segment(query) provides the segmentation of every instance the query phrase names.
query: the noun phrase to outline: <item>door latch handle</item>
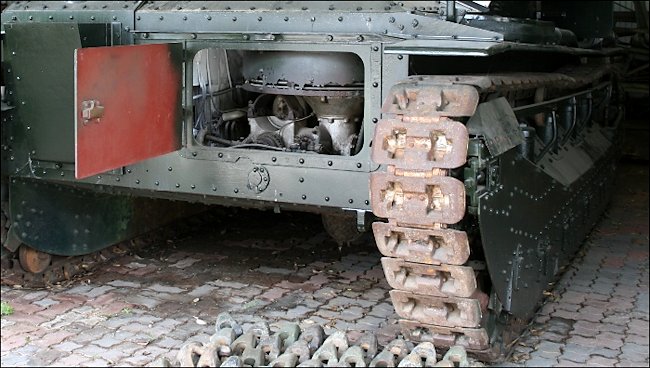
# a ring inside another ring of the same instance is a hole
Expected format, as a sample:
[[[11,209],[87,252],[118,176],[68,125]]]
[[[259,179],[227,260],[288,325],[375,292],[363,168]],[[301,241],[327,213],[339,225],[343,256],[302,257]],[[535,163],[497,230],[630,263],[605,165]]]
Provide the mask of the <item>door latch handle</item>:
[[[104,113],[104,106],[101,106],[100,102],[96,100],[86,100],[82,102],[82,116],[84,120],[84,124],[88,122],[93,119],[98,119],[102,117]]]

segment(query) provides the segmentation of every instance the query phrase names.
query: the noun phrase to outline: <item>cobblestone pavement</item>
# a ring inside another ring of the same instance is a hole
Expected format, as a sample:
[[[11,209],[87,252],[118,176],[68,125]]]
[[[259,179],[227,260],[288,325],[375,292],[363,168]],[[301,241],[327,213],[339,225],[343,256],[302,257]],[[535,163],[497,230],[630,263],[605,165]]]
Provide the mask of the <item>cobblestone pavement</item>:
[[[282,321],[300,321],[301,328],[316,323],[324,325],[327,334],[337,329],[349,331],[352,340],[366,331],[375,331],[381,345],[394,338],[398,329],[379,261],[380,256],[370,239],[340,250],[324,233],[318,216],[299,214],[272,215],[268,212],[228,210],[220,221],[185,238],[157,247],[122,256],[69,284],[42,290],[2,287],[1,298],[15,309],[14,314],[1,318],[1,366],[45,365],[68,366],[143,366],[162,356],[173,358],[181,344],[190,339],[205,343],[213,332],[213,324],[218,313],[228,310],[245,328],[256,321],[267,320],[275,330]],[[648,166],[627,164],[624,168],[611,210],[598,226],[575,262],[558,282],[530,328],[517,343],[513,353],[505,364],[512,366],[567,365],[648,366]]]
[[[576,259],[557,283],[548,297],[548,302],[540,309],[534,322],[518,343],[509,361],[522,363],[527,366],[649,366],[649,267],[648,166],[626,164],[621,167],[612,203],[607,213],[592,233]]]

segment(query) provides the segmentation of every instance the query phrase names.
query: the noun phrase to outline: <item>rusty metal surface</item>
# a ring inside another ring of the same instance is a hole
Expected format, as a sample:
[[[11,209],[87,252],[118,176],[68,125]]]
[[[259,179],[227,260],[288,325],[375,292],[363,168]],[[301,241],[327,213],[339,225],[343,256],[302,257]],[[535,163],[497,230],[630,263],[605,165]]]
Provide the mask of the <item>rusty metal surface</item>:
[[[521,142],[519,124],[507,100],[500,98],[498,107],[479,112],[479,92],[484,97],[495,90],[512,96],[521,92],[531,94],[537,88],[546,87],[571,89],[583,86],[586,80],[594,81],[603,73],[596,73],[590,78],[583,69],[579,72],[566,69],[561,73],[509,73],[487,76],[423,76],[413,77],[392,87],[383,105],[384,120],[380,121],[375,132],[372,159],[386,166],[386,173],[371,174],[371,206],[375,215],[389,219],[388,223],[373,223],[373,229],[378,247],[384,255],[396,258],[383,258],[382,263],[389,285],[394,288],[390,294],[397,313],[408,320],[403,322],[405,336],[416,341],[435,341],[443,346],[451,346],[460,342],[474,351],[491,359],[502,353],[500,343],[491,344],[488,335],[501,334],[508,328],[494,321],[494,311],[487,312],[487,294],[477,288],[478,282],[472,268],[460,266],[469,259],[470,249],[467,236],[463,231],[446,229],[446,224],[454,224],[463,218],[466,192],[457,185],[442,186],[434,183],[453,183],[452,169],[463,165],[466,158],[446,161],[456,149],[467,154],[467,130],[454,132],[465,139],[446,139],[451,133],[444,132],[447,157],[435,157],[431,137],[442,124],[464,124],[452,118],[472,116],[470,134],[485,136],[491,155],[499,156]],[[462,210],[455,211],[454,203],[445,196],[450,193],[463,195]],[[449,297],[455,293],[467,299]],[[489,314],[481,321],[482,312]],[[455,356],[455,360],[462,360],[462,356]]]
[[[272,333],[266,321],[254,323],[244,333],[241,327],[236,331],[231,327],[220,328],[219,321],[226,318],[236,323],[228,313],[223,312],[217,316],[216,333],[211,336],[209,343],[187,342],[181,347],[173,362],[164,357],[154,361],[153,366],[210,367],[226,366],[231,367],[260,366],[281,367],[317,367],[328,366],[384,367],[459,366],[484,366],[471,358],[468,358],[466,348],[460,345],[450,347],[438,362],[436,347],[432,341],[423,341],[416,346],[412,343],[401,338],[393,339],[380,351],[374,334],[366,334],[357,339],[349,339],[345,332],[338,330],[334,332],[324,340],[317,341],[313,351],[306,347],[313,342],[313,329],[323,331],[319,325],[313,325],[301,331],[300,325],[293,323],[284,323],[279,326],[279,331]],[[220,341],[225,331],[235,341]]]
[[[438,346],[448,346],[459,345],[471,351],[481,351],[489,348],[489,338],[485,329],[481,328],[475,328],[447,327],[424,323],[416,321],[402,319],[398,321],[402,328],[402,332],[406,338],[412,341],[431,342]]]
[[[547,86],[552,86],[556,88],[575,88],[598,80],[611,71],[611,66],[603,65],[594,66],[582,65],[579,67],[564,67],[553,73],[526,73],[520,72],[504,73],[489,75],[437,75],[410,77],[411,80],[418,81],[423,85],[427,84],[443,86],[446,85],[463,85],[476,87],[480,92],[509,91],[535,88]],[[455,116],[448,114],[443,114],[446,116]]]
[[[479,327],[482,315],[479,301],[476,299],[449,297],[440,297],[417,294],[400,290],[391,290],[390,294],[396,312],[400,317],[426,323],[449,327],[468,327],[472,328]]]
[[[459,122],[442,117],[438,122],[413,124],[394,119],[383,119],[379,121],[375,129],[375,138],[371,155],[373,161],[380,164],[392,165],[413,170],[431,170],[435,168],[453,168],[461,166],[465,163],[467,155],[468,137],[467,129]]]
[[[475,291],[477,286],[474,271],[471,267],[443,265],[436,266],[404,261],[398,258],[382,257],[382,264],[386,278],[390,286],[395,289],[436,296],[470,297]]]
[[[465,212],[465,188],[462,182],[451,177],[441,176],[436,176],[428,178],[403,177],[382,173],[372,173],[370,180],[371,204],[374,213],[379,217],[398,218],[400,223],[409,224],[432,225],[436,223],[454,224],[461,220]]]
[[[181,122],[181,44],[153,44],[147,45],[82,48],[76,50],[75,59],[76,104],[75,109],[75,177],[80,179],[177,150],[181,147],[180,130]]]
[[[404,115],[405,117],[419,117],[426,122],[433,117],[446,116],[451,117],[470,116],[474,113],[479,97],[475,87],[464,85],[449,85],[430,83],[424,78],[414,77],[407,81],[396,84],[391,89],[382,106],[382,112],[386,114]]]
[[[465,124],[450,118],[474,115],[479,99],[478,89],[472,84],[456,84],[442,77],[413,77],[392,87],[382,107],[385,119],[380,121],[375,129],[372,161],[386,165],[386,173],[373,173],[370,179],[371,207],[377,216],[388,218],[390,223],[373,223],[373,230],[378,248],[386,257],[381,260],[387,281],[393,289],[390,293],[396,313],[403,318],[416,321],[405,335],[411,338],[419,324],[448,328],[477,328],[481,322],[481,302],[476,298],[470,298],[477,292],[477,283],[473,268],[462,266],[468,259],[470,252],[467,234],[462,231],[445,228],[445,224],[453,224],[462,220],[465,213],[465,187],[460,181],[450,176],[450,169],[463,166],[467,158],[469,137]],[[489,347],[486,330],[479,329],[473,335],[472,346],[481,349]],[[435,335],[444,347],[452,346],[459,334],[446,331],[446,335]],[[489,80],[475,76],[474,83],[489,87]]]
[[[376,222],[372,225],[376,243],[378,248],[385,256],[402,258],[407,261],[431,264],[444,264],[460,265],[466,262],[470,253],[470,249],[466,232],[452,229],[419,229],[399,226],[392,224]]]

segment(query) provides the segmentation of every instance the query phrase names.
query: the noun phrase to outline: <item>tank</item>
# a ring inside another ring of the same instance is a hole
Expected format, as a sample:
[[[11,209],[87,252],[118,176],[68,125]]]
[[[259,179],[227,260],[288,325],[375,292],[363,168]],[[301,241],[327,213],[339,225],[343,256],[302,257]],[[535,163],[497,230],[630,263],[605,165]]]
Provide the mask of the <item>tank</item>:
[[[499,359],[535,311],[547,286],[569,261],[607,205],[619,151],[618,124],[622,117],[617,82],[623,56],[620,50],[606,46],[612,19],[611,2],[596,2],[588,8],[575,2],[492,2],[489,9],[461,9],[453,2],[172,2],[15,1],[2,12],[2,235],[3,281],[18,279],[27,284],[56,282],[83,270],[80,265],[109,248],[215,205],[316,212],[333,238],[343,245],[372,230],[404,336],[413,342],[430,342],[443,349],[457,344],[485,360]]]

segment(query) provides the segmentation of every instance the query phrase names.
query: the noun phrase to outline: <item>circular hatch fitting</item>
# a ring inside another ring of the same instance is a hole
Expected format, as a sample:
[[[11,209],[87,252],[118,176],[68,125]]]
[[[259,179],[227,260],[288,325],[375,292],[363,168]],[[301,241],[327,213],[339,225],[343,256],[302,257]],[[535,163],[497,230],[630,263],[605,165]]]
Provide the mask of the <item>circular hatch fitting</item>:
[[[249,172],[248,177],[248,182],[247,187],[252,190],[256,193],[260,193],[264,191],[268,187],[270,180],[269,172],[265,167],[261,166],[256,166]]]

